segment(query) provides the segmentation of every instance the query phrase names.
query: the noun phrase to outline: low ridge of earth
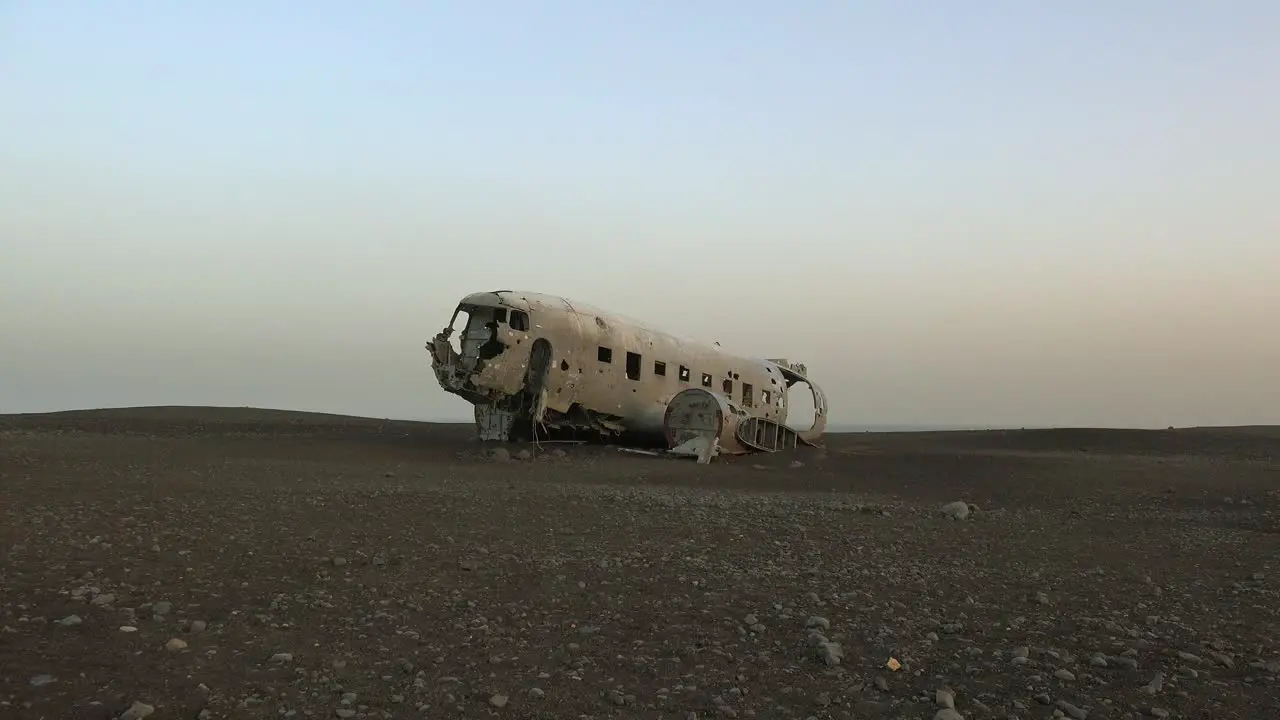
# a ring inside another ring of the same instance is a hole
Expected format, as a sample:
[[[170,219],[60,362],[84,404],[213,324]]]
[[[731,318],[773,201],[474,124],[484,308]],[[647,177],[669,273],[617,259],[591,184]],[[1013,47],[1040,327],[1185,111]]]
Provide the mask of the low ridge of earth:
[[[149,408],[0,417],[0,718],[656,718],[1280,718],[1280,430],[1263,428],[1138,431],[1080,430],[830,435],[824,449],[720,459],[710,466],[592,446],[481,446],[467,427],[246,409]]]

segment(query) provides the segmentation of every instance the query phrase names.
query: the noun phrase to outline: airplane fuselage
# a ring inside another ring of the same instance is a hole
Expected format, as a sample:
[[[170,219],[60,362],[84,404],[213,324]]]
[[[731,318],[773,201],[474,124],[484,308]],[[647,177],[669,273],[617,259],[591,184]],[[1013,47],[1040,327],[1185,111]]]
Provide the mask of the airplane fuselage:
[[[687,340],[603,310],[561,297],[529,292],[499,291],[470,294],[462,299],[448,328],[430,342],[434,369],[443,389],[467,399],[476,407],[476,420],[481,437],[492,439],[508,437],[526,420],[552,426],[584,426],[606,433],[663,434],[667,405],[678,392],[700,387],[725,399],[739,416],[763,418],[781,424],[786,423],[789,399],[787,388],[797,380],[809,382],[784,361],[749,358],[723,350],[717,345]],[[814,427],[797,429],[803,434],[821,434],[825,421],[825,398],[812,382],[817,418]],[[458,320],[466,314],[465,326]]]

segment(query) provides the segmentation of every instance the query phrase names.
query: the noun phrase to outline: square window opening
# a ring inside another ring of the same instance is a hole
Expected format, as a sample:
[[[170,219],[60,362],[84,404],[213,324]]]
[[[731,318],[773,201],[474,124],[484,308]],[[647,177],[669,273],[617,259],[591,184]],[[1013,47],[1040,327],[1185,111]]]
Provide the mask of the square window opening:
[[[639,381],[641,372],[641,355],[633,352],[626,352],[625,375],[630,380]]]
[[[701,377],[701,383],[703,387],[712,387],[712,376],[708,373],[703,373]]]
[[[691,377],[691,372],[689,368],[685,366],[681,365],[678,370],[679,374],[679,380],[682,382],[689,382]]]
[[[612,363],[612,352],[611,348],[603,347],[598,347],[597,357],[599,362],[604,363]]]
[[[745,408],[749,408],[753,407],[753,385],[746,383],[742,383],[742,403]]]
[[[665,376],[666,372],[666,366],[664,362],[660,361],[655,361],[654,364],[653,374],[656,376]]]

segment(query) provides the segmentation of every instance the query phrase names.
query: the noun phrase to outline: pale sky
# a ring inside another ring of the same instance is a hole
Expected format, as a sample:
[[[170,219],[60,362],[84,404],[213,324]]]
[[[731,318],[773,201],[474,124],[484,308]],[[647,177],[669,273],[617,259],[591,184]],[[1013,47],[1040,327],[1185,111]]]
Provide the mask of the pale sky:
[[[1280,4],[1270,0],[901,1],[581,0],[450,2],[0,0],[0,412],[166,404],[248,405],[402,418],[469,419],[469,406],[438,388],[423,346],[467,292],[515,288],[568,296],[751,355],[802,360],[826,390],[834,423],[1152,426],[1280,422]]]

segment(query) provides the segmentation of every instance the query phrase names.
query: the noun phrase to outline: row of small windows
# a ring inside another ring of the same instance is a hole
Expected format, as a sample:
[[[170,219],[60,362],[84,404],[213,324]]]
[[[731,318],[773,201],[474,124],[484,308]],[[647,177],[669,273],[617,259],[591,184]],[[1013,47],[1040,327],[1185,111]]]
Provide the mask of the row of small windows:
[[[626,354],[625,373],[628,380],[639,381],[641,376],[642,355],[628,351]],[[754,387],[748,383],[742,383],[741,403],[745,407],[754,407]],[[597,353],[598,362],[611,364],[613,352],[611,348],[600,346]],[[662,361],[653,361],[653,375],[662,377],[666,377],[666,363]],[[678,377],[680,382],[691,382],[691,370],[681,364],[678,368]],[[722,390],[728,395],[733,396],[733,378],[725,378],[722,382]],[[711,388],[714,381],[710,373],[701,373],[701,386]],[[761,392],[762,406],[769,406],[773,400],[772,392],[765,390]]]

